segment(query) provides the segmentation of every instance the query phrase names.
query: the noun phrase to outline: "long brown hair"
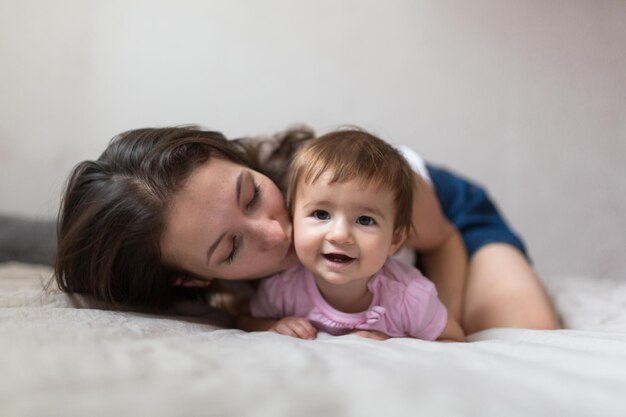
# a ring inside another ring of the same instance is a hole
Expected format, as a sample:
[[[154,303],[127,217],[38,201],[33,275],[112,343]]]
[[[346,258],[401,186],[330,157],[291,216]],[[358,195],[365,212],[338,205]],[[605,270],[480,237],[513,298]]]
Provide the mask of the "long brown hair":
[[[259,170],[270,175],[272,179],[282,178],[297,143],[314,137],[310,129],[293,129],[267,140],[227,140],[220,132],[204,130],[194,126],[137,129],[125,132],[113,138],[99,159],[83,161],[75,167],[69,177],[60,208],[57,229],[57,250],[54,267],[57,283],[62,291],[87,294],[109,303],[112,307],[129,306],[167,307],[177,293],[172,281],[178,276],[190,274],[162,263],[159,242],[164,225],[164,215],[167,204],[193,170],[213,157],[224,159]],[[276,143],[261,155],[262,143]],[[269,172],[263,169],[264,164],[275,168]]]

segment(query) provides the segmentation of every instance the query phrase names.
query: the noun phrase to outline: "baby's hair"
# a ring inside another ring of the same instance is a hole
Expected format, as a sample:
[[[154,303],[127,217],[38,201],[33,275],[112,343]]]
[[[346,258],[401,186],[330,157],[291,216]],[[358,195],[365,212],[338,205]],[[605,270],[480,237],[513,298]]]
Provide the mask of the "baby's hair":
[[[415,188],[415,182],[412,169],[398,150],[381,139],[361,129],[351,128],[331,132],[311,141],[298,151],[291,164],[287,200],[290,212],[293,216],[293,207],[299,184],[303,183],[312,184],[323,174],[329,172],[333,175],[330,183],[340,183],[355,180],[364,185],[372,184],[392,191],[394,195],[395,210],[394,229],[407,236],[412,230],[412,210]]]

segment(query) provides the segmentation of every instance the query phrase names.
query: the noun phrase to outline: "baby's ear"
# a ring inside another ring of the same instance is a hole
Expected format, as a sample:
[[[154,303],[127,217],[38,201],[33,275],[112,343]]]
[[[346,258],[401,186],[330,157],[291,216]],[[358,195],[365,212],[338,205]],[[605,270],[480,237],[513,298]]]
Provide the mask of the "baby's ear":
[[[179,276],[173,281],[173,285],[188,288],[206,288],[211,285],[212,280],[204,280],[196,278],[192,278],[187,276]]]
[[[401,230],[395,230],[392,239],[388,254],[388,256],[390,256],[394,254],[402,245],[406,239],[406,233],[405,233]]]

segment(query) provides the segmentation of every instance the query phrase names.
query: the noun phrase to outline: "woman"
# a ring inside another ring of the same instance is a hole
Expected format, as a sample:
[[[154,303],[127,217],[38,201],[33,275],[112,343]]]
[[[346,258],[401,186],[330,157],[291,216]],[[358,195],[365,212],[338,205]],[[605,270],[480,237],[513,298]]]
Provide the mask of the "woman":
[[[60,289],[69,292],[87,293],[112,304],[166,306],[171,303],[180,287],[209,287],[212,279],[236,280],[261,278],[288,268],[297,262],[291,243],[291,225],[281,190],[290,158],[301,143],[314,138],[313,132],[306,128],[292,129],[270,140],[226,140],[220,132],[203,131],[194,127],[133,130],[116,136],[97,161],[84,161],[75,168],[69,180],[59,216],[58,247],[55,269]],[[443,302],[463,326],[467,334],[494,327],[557,328],[558,323],[549,299],[526,258],[522,244],[502,221],[482,190],[445,171],[430,167],[416,177],[418,188],[413,213],[415,232],[407,242],[419,253],[420,265],[426,275],[434,281]],[[418,169],[421,159],[411,153],[408,157]],[[448,217],[463,230],[464,239]]]

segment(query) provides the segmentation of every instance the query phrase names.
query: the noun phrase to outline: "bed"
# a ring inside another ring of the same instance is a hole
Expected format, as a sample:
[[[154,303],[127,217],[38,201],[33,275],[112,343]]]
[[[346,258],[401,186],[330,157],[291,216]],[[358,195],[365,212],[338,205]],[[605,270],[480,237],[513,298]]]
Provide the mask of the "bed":
[[[546,282],[567,329],[555,331],[536,331],[516,329],[493,329],[470,336],[469,343],[449,344],[407,339],[393,339],[382,342],[351,336],[334,337],[321,333],[316,341],[305,341],[265,332],[249,333],[208,324],[207,318],[187,316],[160,316],[136,312],[108,311],[79,297],[70,297],[53,288],[43,288],[53,271],[48,266],[5,262],[0,265],[0,370],[0,416],[152,416],[411,416],[626,416],[626,282],[570,276],[552,277]]]

